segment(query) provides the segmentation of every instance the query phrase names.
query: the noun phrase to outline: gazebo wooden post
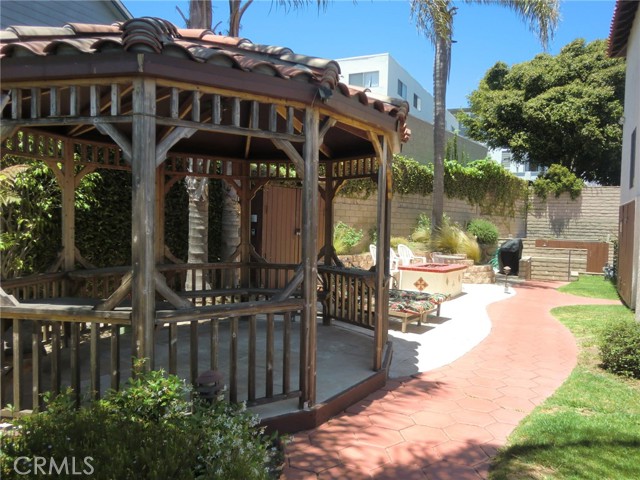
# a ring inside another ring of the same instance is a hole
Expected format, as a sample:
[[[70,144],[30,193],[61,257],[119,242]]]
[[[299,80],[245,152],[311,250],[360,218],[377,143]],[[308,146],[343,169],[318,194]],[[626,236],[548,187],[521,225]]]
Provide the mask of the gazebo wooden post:
[[[154,239],[155,243],[155,258],[156,264],[162,263],[164,259],[165,231],[165,206],[166,196],[165,187],[164,162],[157,167],[156,176],[156,186],[155,227],[155,235]]]
[[[155,286],[155,243],[156,171],[156,124],[155,119],[156,97],[155,82],[149,79],[142,78],[134,80],[132,131],[132,264],[133,268],[132,287],[132,305],[133,351],[136,358],[148,360],[143,367],[147,370],[154,368]]]
[[[328,266],[332,264],[333,260],[333,253],[334,249],[333,244],[334,212],[334,207],[333,202],[335,194],[335,189],[333,175],[334,162],[328,161],[325,166],[325,176],[326,180],[324,193],[325,209],[324,242],[324,265]],[[323,310],[323,325],[327,326],[331,326],[331,318],[326,307]]]
[[[64,271],[70,271],[74,269],[75,263],[75,180],[73,143],[68,138],[64,142],[64,161],[60,188],[62,193],[61,203],[62,211],[62,235],[63,261],[62,265]]]
[[[383,352],[387,337],[386,325],[388,321],[388,312],[386,306],[388,302],[388,289],[390,234],[390,214],[389,191],[388,152],[387,143],[384,139],[381,146],[377,138],[372,138],[377,151],[379,168],[378,173],[377,228],[378,232],[376,262],[375,299],[376,305],[375,316],[373,368],[376,372],[381,369]]]
[[[251,188],[249,176],[250,172],[250,165],[247,160],[242,167],[242,174],[241,187],[238,192],[240,203],[240,261],[242,265],[240,275],[240,283],[242,288],[248,288],[250,285],[250,273],[249,264],[251,260]]]
[[[301,350],[302,364],[300,379],[302,394],[300,401],[302,408],[306,402],[308,406],[314,406],[316,399],[316,354],[317,344],[316,327],[317,305],[317,261],[318,195],[319,132],[319,112],[308,107],[305,111],[304,129],[305,135],[305,141],[303,149],[304,169],[304,174],[302,198],[302,263],[304,276],[303,287],[303,294],[304,304],[301,323],[302,332],[301,337]]]

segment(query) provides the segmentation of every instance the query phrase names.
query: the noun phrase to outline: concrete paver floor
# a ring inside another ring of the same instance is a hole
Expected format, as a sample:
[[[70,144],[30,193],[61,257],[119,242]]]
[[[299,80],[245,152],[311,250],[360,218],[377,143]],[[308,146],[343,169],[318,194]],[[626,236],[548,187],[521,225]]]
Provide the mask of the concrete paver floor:
[[[440,346],[431,352],[436,359],[404,365],[401,357],[395,371],[410,371],[415,368],[429,370],[389,379],[385,386],[316,429],[295,434],[286,449],[285,479],[353,479],[368,478],[402,480],[421,479],[445,479],[458,480],[487,478],[490,459],[515,427],[531,410],[554,392],[565,380],[576,364],[577,348],[572,334],[550,315],[550,310],[557,306],[576,304],[611,304],[615,302],[566,295],[556,291],[560,283],[529,282],[515,286],[515,294],[491,304],[486,309],[491,326],[487,336],[481,326],[476,336],[484,339],[464,355],[453,342],[451,350],[463,355],[453,360],[442,346],[442,341],[454,342],[453,330],[433,344]],[[463,298],[455,317],[482,315],[473,304],[463,307]],[[457,332],[463,340],[468,334],[468,325],[461,321]],[[420,349],[420,357],[430,355],[430,349]]]

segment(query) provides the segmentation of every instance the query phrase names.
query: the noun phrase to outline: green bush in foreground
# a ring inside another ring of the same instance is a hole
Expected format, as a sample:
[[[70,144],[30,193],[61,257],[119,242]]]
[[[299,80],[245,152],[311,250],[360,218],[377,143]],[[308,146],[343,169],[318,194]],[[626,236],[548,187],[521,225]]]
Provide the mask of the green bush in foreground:
[[[41,478],[37,475],[25,476],[19,472],[35,472],[34,459],[45,457],[44,471],[50,474],[51,459],[55,459],[54,478],[78,478],[78,472],[94,479],[263,479],[274,478],[270,469],[279,452],[257,425],[257,417],[246,412],[244,406],[218,401],[211,405],[198,399],[190,400],[191,390],[179,378],[154,371],[130,381],[129,387],[121,392],[114,392],[87,408],[76,409],[68,392],[49,402],[46,411],[18,419],[15,423],[16,429],[0,437],[0,477],[5,478]]]
[[[635,378],[640,378],[640,323],[633,320],[621,320],[608,325],[602,332],[599,346],[602,359],[602,364],[603,368],[613,373]]]

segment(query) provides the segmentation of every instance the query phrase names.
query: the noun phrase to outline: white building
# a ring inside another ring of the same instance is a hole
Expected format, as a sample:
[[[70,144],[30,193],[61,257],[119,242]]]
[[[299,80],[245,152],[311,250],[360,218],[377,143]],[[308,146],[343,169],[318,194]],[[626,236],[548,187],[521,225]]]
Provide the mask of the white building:
[[[640,158],[640,94],[638,87],[640,83],[640,2],[617,0],[609,37],[609,56],[614,57],[626,57],[626,65],[624,116],[620,119],[623,125],[623,134],[621,168],[619,234],[618,289],[621,297],[629,307],[636,309],[636,319],[640,321],[640,283],[640,179],[637,162]]]
[[[517,162],[513,159],[513,155],[509,149],[496,149],[494,150],[490,150],[489,154],[493,160],[502,165],[506,169],[523,180],[532,181],[544,173],[545,168],[541,166],[536,166],[527,161],[523,162]]]
[[[431,162],[433,157],[433,139],[434,105],[433,96],[403,67],[388,53],[383,53],[338,59],[341,70],[341,82],[354,86],[364,87],[373,93],[389,97],[402,98],[408,102],[410,106],[408,125],[412,132],[411,140],[403,147],[403,154],[423,163]],[[487,156],[487,147],[480,143],[459,135],[457,139],[459,152],[470,160],[482,159]],[[452,113],[447,110],[446,117],[447,139],[454,138],[455,134],[459,134],[460,126],[458,121]]]
[[[372,92],[390,97],[402,98],[410,104],[410,114],[428,123],[434,124],[434,103],[433,96],[416,80],[388,53],[387,53],[337,59],[341,69],[341,81],[350,85],[359,86],[367,88]],[[446,126],[448,131],[454,132],[459,130],[459,124],[457,120],[451,113],[447,111],[446,120]]]
[[[23,25],[61,27],[68,23],[84,23],[107,24],[119,21],[125,21],[133,17],[121,0],[1,0],[0,13],[0,28],[4,29],[10,26],[25,26]]]

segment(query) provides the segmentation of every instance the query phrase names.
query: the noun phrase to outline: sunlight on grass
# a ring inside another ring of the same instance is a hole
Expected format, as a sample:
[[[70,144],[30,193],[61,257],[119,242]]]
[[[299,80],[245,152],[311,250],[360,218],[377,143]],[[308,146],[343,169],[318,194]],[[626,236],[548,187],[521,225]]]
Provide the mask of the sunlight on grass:
[[[605,280],[602,276],[592,275],[580,275],[578,280],[559,288],[558,290],[564,293],[587,297],[615,300],[620,299],[614,285],[611,281]]]
[[[572,306],[553,309],[551,313],[572,331],[580,347],[580,357],[577,366],[567,380],[555,393],[523,420],[509,438],[507,446],[501,451],[492,464],[491,479],[572,479],[589,480],[614,479],[619,480],[640,478],[640,381],[627,379],[610,374],[599,368],[600,363],[596,340],[603,327],[616,319],[634,316],[630,310],[622,306]],[[595,278],[605,284],[602,278]]]

